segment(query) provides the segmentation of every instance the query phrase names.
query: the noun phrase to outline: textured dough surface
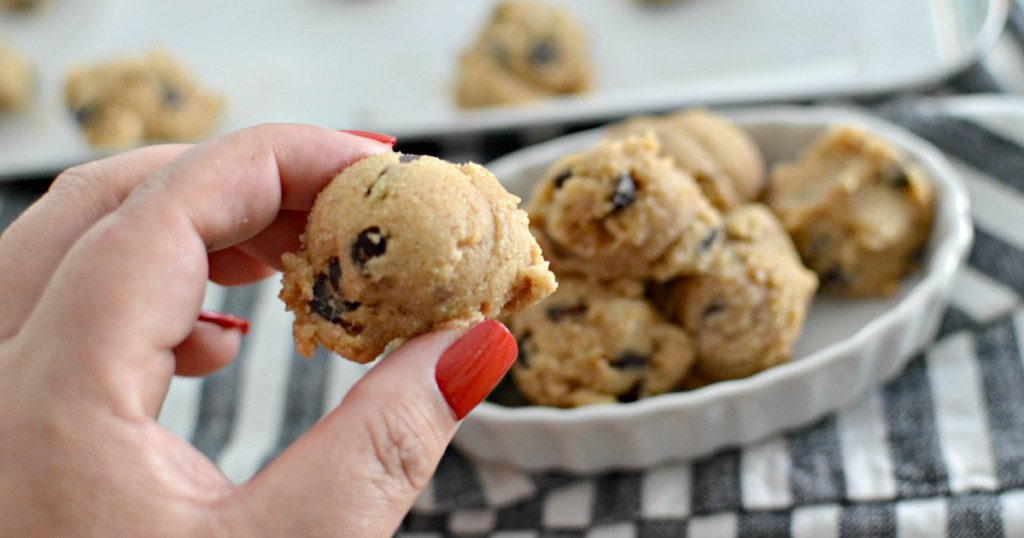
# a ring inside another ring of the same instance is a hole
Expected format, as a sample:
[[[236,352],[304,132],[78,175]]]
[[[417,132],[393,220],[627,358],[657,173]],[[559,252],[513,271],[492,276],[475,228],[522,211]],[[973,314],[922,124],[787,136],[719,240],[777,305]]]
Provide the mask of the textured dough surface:
[[[460,59],[457,87],[457,100],[460,107],[469,108],[535,100],[554,95],[579,93],[589,89],[593,77],[585,31],[570,11],[564,8],[550,6],[540,2],[523,0],[509,0],[499,4],[473,44],[464,52]]]
[[[193,140],[209,135],[219,123],[224,106],[223,97],[203,88],[181,62],[166,51],[155,51],[146,55],[117,58],[88,66],[80,66],[70,71],[65,82],[65,102],[89,143],[98,146],[121,146],[137,144],[149,140]]]
[[[777,164],[771,172],[771,188],[767,200],[793,238],[805,263],[820,276],[823,291],[843,296],[886,296],[895,292],[906,275],[916,267],[930,233],[933,217],[933,192],[930,180],[919,166],[911,162],[892,144],[862,129],[850,126],[831,128],[795,161]]]
[[[668,307],[669,317],[679,322],[694,339],[698,356],[693,378],[708,382],[745,377],[789,360],[794,346],[801,333],[806,315],[817,287],[817,276],[803,265],[787,233],[768,208],[760,204],[747,204],[727,214],[725,221],[725,242],[706,273],[683,280],[673,286]]]
[[[705,270],[720,241],[720,215],[705,198],[691,176],[673,165],[669,159],[660,155],[660,147],[655,137],[649,134],[605,141],[585,152],[568,156],[553,164],[534,192],[528,208],[534,233],[557,274],[587,274],[602,278],[651,278],[660,281]]]
[[[472,163],[459,165],[431,157],[388,153],[367,157],[344,170],[319,195],[310,214],[300,252],[283,255],[284,272],[281,298],[295,315],[294,336],[299,351],[309,357],[319,344],[357,363],[373,361],[390,344],[439,328],[467,327],[481,320],[523,309],[553,292],[555,279],[529,231],[527,213],[517,208],[518,198],[508,193],[486,168]]]
[[[697,108],[681,110],[665,116],[638,116],[609,126],[609,136],[616,138],[650,131],[657,137],[663,154],[671,158],[675,164],[695,178],[708,198],[718,210],[727,211],[759,198],[765,186],[765,163],[759,147],[746,131],[725,117],[710,110]]]
[[[643,284],[637,281],[621,280],[607,283],[575,278],[561,278],[556,292],[538,305],[512,317],[507,323],[520,342],[520,356],[512,370],[513,379],[522,394],[535,404],[564,407],[632,401],[677,389],[693,365],[694,353],[690,339],[681,328],[667,321],[643,296]]]

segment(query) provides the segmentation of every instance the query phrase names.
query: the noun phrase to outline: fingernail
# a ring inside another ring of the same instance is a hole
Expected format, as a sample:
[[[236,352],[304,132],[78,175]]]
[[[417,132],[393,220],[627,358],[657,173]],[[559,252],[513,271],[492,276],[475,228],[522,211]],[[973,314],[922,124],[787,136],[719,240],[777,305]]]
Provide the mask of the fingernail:
[[[342,132],[369,139],[389,145],[392,147],[396,146],[397,140],[395,136],[368,131],[356,130],[342,130]]]
[[[218,312],[205,310],[200,312],[198,319],[201,321],[212,323],[226,329],[232,329],[239,330],[243,335],[248,333],[249,329],[249,323],[246,319],[229,314]]]
[[[435,379],[446,401],[458,420],[462,419],[492,391],[514,362],[518,354],[517,342],[505,326],[493,319],[478,324],[451,345],[441,356],[436,368]]]

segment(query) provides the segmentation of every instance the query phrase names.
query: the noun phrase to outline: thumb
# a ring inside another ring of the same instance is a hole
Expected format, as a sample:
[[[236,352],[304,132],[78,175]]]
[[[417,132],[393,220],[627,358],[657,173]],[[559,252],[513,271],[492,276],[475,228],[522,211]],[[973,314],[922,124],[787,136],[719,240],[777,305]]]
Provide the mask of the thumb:
[[[237,489],[239,503],[258,535],[277,536],[391,536],[435,471],[461,419],[491,391],[518,355],[515,339],[501,323],[484,320],[460,337],[452,331],[434,333],[414,338],[384,358],[352,388],[340,405],[315,425],[250,482]]]

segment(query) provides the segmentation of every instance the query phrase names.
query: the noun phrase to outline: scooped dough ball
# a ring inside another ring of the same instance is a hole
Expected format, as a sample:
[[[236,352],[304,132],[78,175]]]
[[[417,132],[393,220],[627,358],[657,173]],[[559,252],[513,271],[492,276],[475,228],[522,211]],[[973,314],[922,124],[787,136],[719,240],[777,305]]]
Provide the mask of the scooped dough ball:
[[[65,84],[65,96],[66,104],[89,143],[98,146],[122,146],[138,144],[150,140],[195,140],[210,134],[220,122],[225,100],[218,94],[203,88],[182,63],[168,52],[158,50],[143,56],[129,56],[113,59],[93,65],[76,67],[68,74]]]
[[[558,291],[537,306],[515,315],[507,324],[520,342],[520,356],[512,369],[513,378],[520,391],[533,403],[561,407],[571,407],[600,403],[629,402],[677,389],[693,365],[694,355],[690,339],[680,327],[667,321],[643,296],[643,283],[625,280],[602,283],[578,278],[561,278]]]
[[[802,331],[805,318],[817,287],[817,277],[803,265],[787,233],[768,208],[760,204],[748,204],[729,213],[725,220],[725,243],[706,273],[682,280],[673,286],[668,307],[669,318],[678,321],[694,339],[698,356],[693,378],[709,382],[745,377],[789,360],[794,346]]]
[[[464,52],[460,60],[457,87],[457,100],[460,107],[469,108],[536,100],[555,95],[579,93],[589,89],[593,77],[586,36],[582,26],[567,9],[527,0],[508,0],[499,4],[473,44]]]
[[[933,219],[933,188],[923,169],[887,141],[862,129],[851,126],[841,126],[824,133],[797,161],[778,164],[772,171],[771,187],[767,200],[793,238],[805,263],[820,276],[823,291],[842,296],[886,296],[895,292],[905,276],[916,267],[929,237]]]
[[[485,319],[526,308],[550,294],[557,284],[529,230],[527,214],[516,206],[520,200],[503,189],[491,172],[473,163],[458,165],[433,157],[387,153],[368,157],[343,170],[319,195],[310,214],[300,252],[283,255],[284,273],[281,297],[295,315],[294,334],[298,351],[309,357],[318,343],[354,362],[370,362],[390,344],[439,328],[467,327]]]
[[[672,159],[679,167],[693,175],[712,204],[721,211],[728,211],[743,204],[758,199],[763,192],[766,174],[764,158],[757,144],[745,130],[724,116],[709,110],[699,109],[683,109],[673,114],[662,116],[638,116],[613,125],[609,129],[611,137],[620,137],[650,131],[658,138],[663,153]]]
[[[705,270],[720,241],[720,215],[708,202],[690,175],[674,166],[668,158],[661,156],[658,140],[649,134],[606,141],[585,152],[568,156],[553,164],[533,194],[528,208],[534,232],[557,273],[587,274],[602,278],[650,278],[661,281]]]

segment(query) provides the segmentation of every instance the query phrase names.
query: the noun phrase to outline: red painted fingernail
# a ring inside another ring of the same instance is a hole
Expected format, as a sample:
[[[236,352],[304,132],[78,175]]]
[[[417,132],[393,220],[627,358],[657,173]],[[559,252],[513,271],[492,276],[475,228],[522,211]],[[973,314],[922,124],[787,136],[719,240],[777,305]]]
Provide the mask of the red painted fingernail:
[[[392,147],[396,146],[397,140],[395,136],[368,131],[356,130],[342,130],[342,132],[369,139],[389,145]]]
[[[461,420],[489,394],[507,372],[517,357],[518,349],[516,340],[504,325],[494,320],[488,320],[478,324],[451,345],[441,356],[436,368],[435,379],[450,408],[454,413],[457,420]]]
[[[248,333],[249,329],[249,323],[246,319],[229,314],[218,312],[205,310],[200,312],[198,319],[201,321],[212,323],[226,329],[235,329],[240,331],[243,335]]]

